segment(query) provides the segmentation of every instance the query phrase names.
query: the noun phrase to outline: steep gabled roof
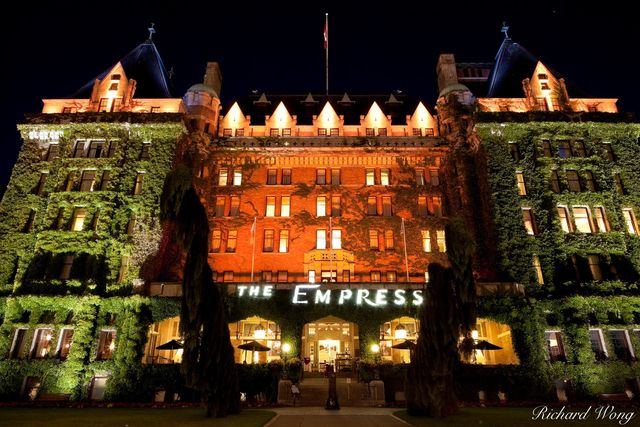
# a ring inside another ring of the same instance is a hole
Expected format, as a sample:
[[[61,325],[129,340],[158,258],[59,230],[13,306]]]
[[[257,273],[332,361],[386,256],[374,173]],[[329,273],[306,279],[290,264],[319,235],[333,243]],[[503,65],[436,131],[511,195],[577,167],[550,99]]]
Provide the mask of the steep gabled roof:
[[[169,76],[157,49],[151,40],[147,40],[139,45],[118,61],[121,63],[125,71],[127,78],[136,80],[137,83],[135,93],[135,98],[176,98],[173,94]],[[68,98],[86,99],[91,97],[92,90],[95,80],[101,80],[112,70],[113,65],[88,82]]]
[[[499,49],[495,58],[495,63],[488,79],[488,84],[487,97],[492,98],[520,98],[524,97],[522,82],[525,78],[531,78],[537,63],[538,59],[522,46],[514,42],[510,37],[505,37]]]

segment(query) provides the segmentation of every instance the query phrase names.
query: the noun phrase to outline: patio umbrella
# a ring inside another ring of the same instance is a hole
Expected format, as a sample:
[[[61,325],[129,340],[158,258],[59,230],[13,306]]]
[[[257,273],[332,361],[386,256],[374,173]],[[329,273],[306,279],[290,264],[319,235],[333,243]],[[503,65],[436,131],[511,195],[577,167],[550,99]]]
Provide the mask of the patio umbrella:
[[[239,345],[237,348],[244,350],[251,351],[256,351],[263,352],[268,351],[271,349],[270,348],[254,340],[255,341],[250,341],[246,343]],[[247,355],[245,352],[245,364]]]
[[[391,346],[391,348],[396,349],[410,350],[414,350],[416,347],[416,343],[412,341],[408,340],[406,340],[402,342]]]
[[[477,350],[500,350],[503,348],[496,345],[485,340],[480,340],[473,346]]]
[[[169,341],[156,347],[157,350],[168,350],[172,351],[170,359],[173,363],[173,350],[178,350],[183,348],[183,346],[181,343],[174,339],[173,339]]]

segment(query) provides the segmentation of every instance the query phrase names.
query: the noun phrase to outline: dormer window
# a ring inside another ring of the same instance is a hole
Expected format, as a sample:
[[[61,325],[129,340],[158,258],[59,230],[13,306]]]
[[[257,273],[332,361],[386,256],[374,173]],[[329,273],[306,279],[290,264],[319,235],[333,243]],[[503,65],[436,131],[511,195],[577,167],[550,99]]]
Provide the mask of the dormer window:
[[[540,73],[539,75],[538,73],[538,79],[541,80],[548,80],[548,75],[544,73]]]
[[[109,90],[112,91],[117,91],[118,89],[118,82],[112,82],[110,85]]]
[[[111,80],[114,81],[119,81],[121,77],[120,74],[114,74],[111,76]]]
[[[547,82],[541,82],[541,90],[550,90],[550,88]]]

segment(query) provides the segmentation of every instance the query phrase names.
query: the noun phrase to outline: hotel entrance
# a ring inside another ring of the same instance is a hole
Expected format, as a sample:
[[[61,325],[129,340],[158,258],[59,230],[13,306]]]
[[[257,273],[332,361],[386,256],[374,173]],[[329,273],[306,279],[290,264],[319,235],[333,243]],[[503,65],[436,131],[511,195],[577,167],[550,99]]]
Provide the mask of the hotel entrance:
[[[359,355],[358,329],[357,325],[334,316],[327,316],[305,325],[303,330],[302,343],[302,356],[310,361],[305,366],[305,370],[324,372],[327,365],[332,365],[337,372],[344,371],[352,371],[354,367],[354,361]]]

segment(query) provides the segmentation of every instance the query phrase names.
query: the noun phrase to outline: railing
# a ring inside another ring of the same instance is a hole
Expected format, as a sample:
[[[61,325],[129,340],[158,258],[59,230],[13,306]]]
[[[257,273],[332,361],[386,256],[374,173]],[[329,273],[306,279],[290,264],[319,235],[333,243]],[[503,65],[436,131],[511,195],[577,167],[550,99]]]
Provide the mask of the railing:
[[[511,282],[477,282],[476,285],[476,291],[478,296],[485,296],[495,294],[501,294],[508,293],[506,294],[524,295],[525,293],[524,287],[522,284]]]

